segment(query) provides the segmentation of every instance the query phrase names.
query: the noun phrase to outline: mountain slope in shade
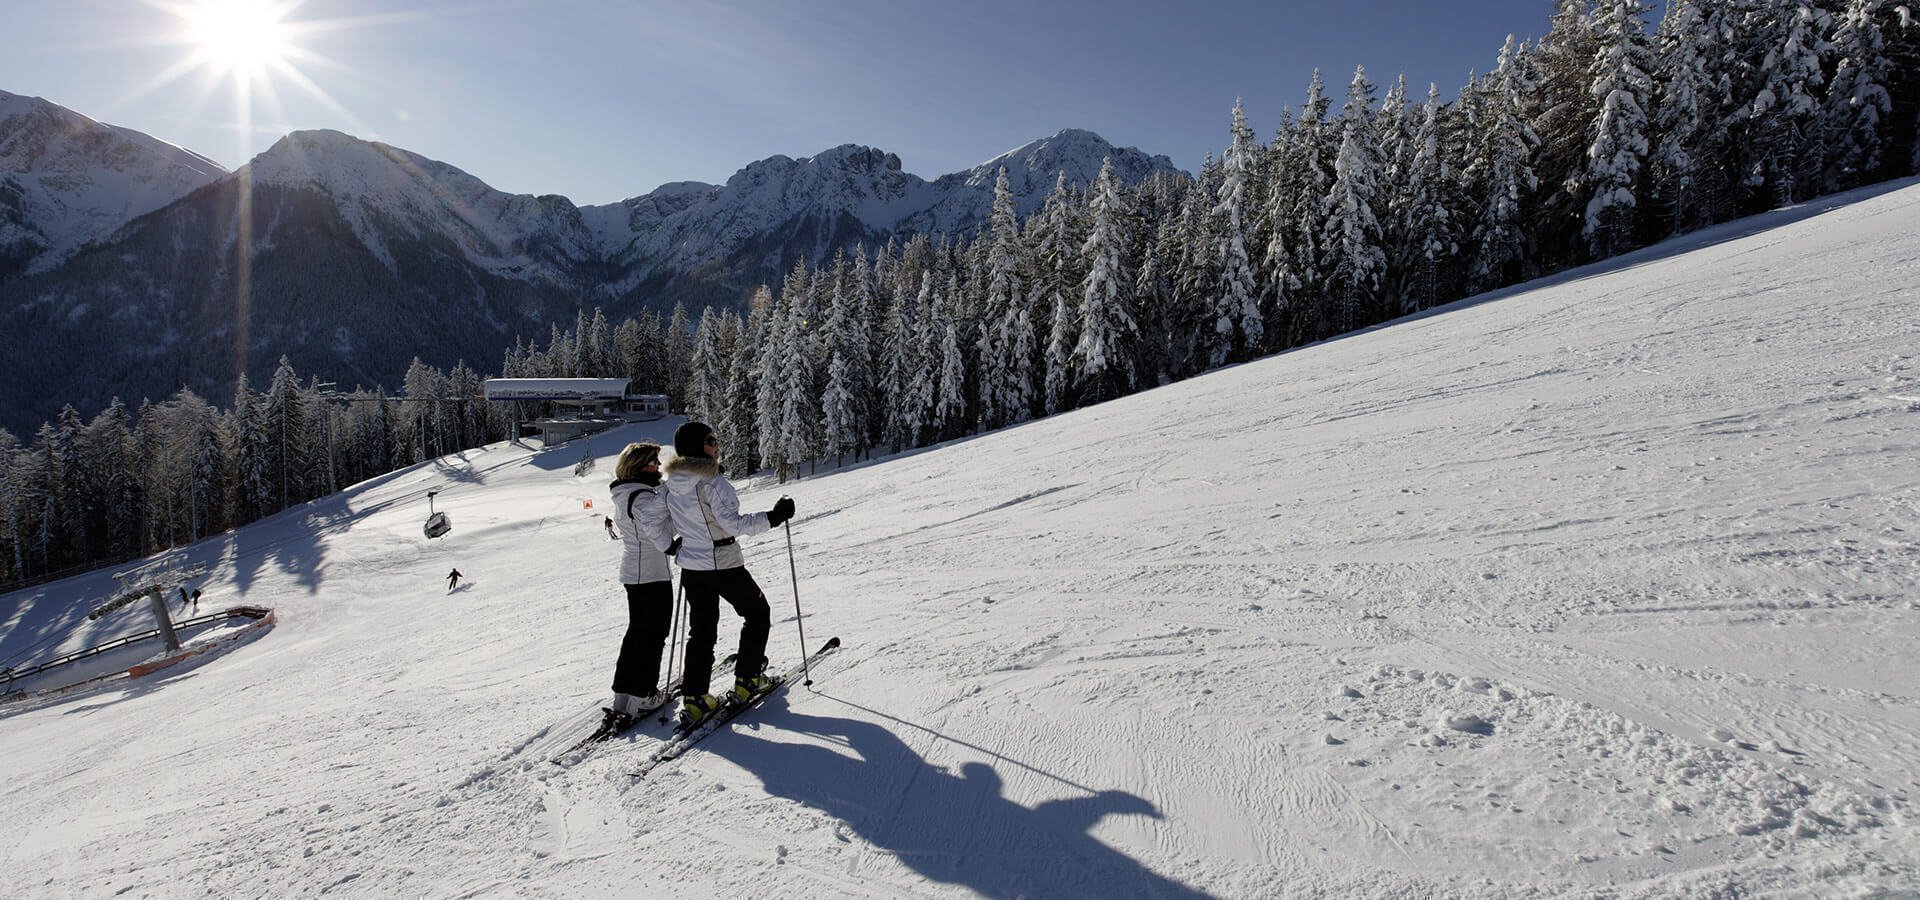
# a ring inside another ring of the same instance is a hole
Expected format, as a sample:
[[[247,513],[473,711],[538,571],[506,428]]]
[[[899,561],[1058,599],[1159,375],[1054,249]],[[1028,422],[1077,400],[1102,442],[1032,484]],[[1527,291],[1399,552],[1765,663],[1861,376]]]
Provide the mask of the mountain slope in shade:
[[[192,152],[130,129],[103,124],[43,99],[0,91],[0,279],[14,272],[44,270],[69,258],[79,247],[103,239],[134,218],[167,205],[227,174],[223,167]]]

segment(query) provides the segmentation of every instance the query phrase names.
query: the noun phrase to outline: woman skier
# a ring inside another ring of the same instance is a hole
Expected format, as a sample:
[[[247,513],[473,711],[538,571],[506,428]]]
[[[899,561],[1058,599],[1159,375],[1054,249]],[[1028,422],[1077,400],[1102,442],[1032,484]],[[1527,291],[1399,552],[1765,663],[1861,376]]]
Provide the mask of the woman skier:
[[[673,438],[676,457],[666,463],[664,496],[640,512],[638,523],[655,547],[663,551],[675,543],[690,624],[681,689],[683,700],[681,728],[695,727],[721,705],[720,698],[708,693],[718,624],[718,600],[724,598],[743,619],[735,669],[734,698],[744,702],[774,685],[763,673],[770,620],[769,602],[747,570],[736,538],[762,533],[789,520],[795,511],[792,499],[782,497],[768,513],[740,514],[737,494],[720,465],[720,441],[706,424],[690,421],[678,427]]]
[[[636,524],[636,517],[649,500],[655,499],[661,483],[659,444],[630,442],[618,457],[610,493],[620,521],[619,534],[623,543],[619,575],[625,590],[629,612],[629,624],[620,649],[612,684],[613,704],[605,710],[604,729],[624,731],[638,718],[664,705],[669,700],[658,684],[660,660],[671,622],[672,602],[671,570],[667,553],[649,543]]]

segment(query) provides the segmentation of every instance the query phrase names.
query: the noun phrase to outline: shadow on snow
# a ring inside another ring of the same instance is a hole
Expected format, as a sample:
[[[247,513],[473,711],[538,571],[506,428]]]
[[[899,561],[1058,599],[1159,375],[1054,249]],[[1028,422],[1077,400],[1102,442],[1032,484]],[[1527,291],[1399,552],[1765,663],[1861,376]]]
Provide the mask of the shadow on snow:
[[[1003,795],[1001,777],[993,767],[976,761],[961,765],[958,775],[928,762],[886,727],[868,721],[794,713],[778,695],[767,699],[761,720],[771,728],[838,739],[852,754],[816,746],[775,743],[741,730],[709,745],[714,752],[759,777],[767,793],[799,802],[839,819],[857,835],[925,877],[992,896],[1107,896],[1202,897],[1209,896],[1165,877],[1093,837],[1088,831],[1109,815],[1140,815],[1161,819],[1158,809],[1141,797],[1118,790],[1088,791],[1086,796],[1025,807]]]

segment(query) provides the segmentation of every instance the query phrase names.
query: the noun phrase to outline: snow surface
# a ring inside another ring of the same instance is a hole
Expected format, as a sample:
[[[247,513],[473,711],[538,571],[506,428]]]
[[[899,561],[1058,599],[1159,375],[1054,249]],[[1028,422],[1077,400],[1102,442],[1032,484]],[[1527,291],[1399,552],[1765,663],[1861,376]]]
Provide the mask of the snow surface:
[[[389,475],[193,548],[184,559],[211,563],[206,600],[273,606],[278,627],[207,664],[32,709],[1,709],[0,895],[259,895],[1091,896],[1856,894],[1920,888],[1920,685],[1912,655],[1920,629],[1920,188],[1910,182],[1753,219],[1402,322],[1065,415],[790,484],[743,483],[747,509],[795,496],[794,548],[809,641],[840,635],[847,647],[769,707],[641,782],[627,776],[654,739],[640,736],[563,770],[545,756],[603,700],[626,611],[600,521],[613,454],[624,440],[666,436],[671,419],[594,439],[595,472],[572,476],[581,449],[497,445]],[[0,659],[55,652],[146,625],[131,612],[59,641],[114,584],[101,573],[1,597]],[[782,536],[744,542],[773,604],[775,663],[798,654]],[[430,543],[419,532],[432,486],[455,531]]]

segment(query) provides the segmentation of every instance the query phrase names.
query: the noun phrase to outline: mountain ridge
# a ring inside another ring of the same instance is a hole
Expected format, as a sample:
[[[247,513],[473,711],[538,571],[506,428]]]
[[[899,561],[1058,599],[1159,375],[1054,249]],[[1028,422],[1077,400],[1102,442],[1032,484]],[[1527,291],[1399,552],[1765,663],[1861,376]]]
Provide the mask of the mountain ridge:
[[[722,185],[674,181],[618,203],[581,207],[562,195],[507,194],[450,163],[331,129],[292,131],[236,170],[173,186],[165,203],[131,206],[92,225],[50,264],[48,231],[46,207],[6,203],[6,181],[0,181],[0,260],[17,259],[12,270],[0,265],[0,347],[23,357],[54,361],[17,381],[18,396],[0,397],[0,426],[28,430],[67,403],[96,410],[112,397],[159,399],[184,386],[215,399],[227,396],[239,371],[260,382],[283,354],[300,369],[346,383],[396,387],[413,357],[444,368],[462,360],[486,370],[521,336],[545,336],[549,323],[570,320],[584,307],[600,306],[617,320],[647,310],[741,304],[757,285],[776,283],[798,258],[821,264],[835,252],[912,233],[967,235],[984,224],[999,166],[1007,165],[1021,211],[1037,209],[1058,173],[1083,186],[1109,156],[1124,180],[1181,172],[1165,157],[1113,146],[1088,130],[1064,129],[965,170],[928,180],[904,171],[898,155],[865,145],[842,144],[805,157],[774,155],[744,166]],[[136,159],[134,181],[177,164],[157,150]],[[246,234],[250,295],[236,296],[242,235]],[[93,121],[44,100],[41,114]],[[6,122],[0,120],[0,149],[17,143]],[[104,350],[123,362],[104,366],[87,361]],[[250,217],[232,215],[243,196],[253,203]],[[132,360],[173,360],[171,365],[131,364]]]

